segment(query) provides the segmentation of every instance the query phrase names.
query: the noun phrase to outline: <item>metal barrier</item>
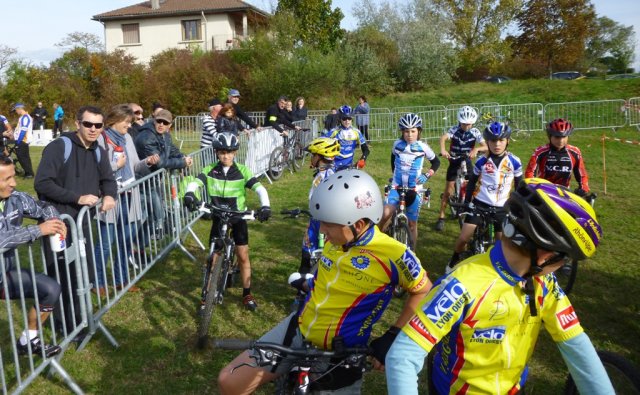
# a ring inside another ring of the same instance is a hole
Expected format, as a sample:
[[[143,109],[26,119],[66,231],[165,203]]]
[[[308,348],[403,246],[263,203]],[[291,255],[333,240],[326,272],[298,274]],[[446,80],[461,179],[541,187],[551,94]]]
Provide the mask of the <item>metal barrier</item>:
[[[433,111],[441,110],[445,110],[447,106],[441,105],[424,105],[420,106],[394,107],[393,112],[400,116],[406,113],[423,113]]]
[[[198,115],[194,116],[177,116],[174,118],[171,132],[173,138],[182,142],[186,141],[195,142],[200,142],[202,134],[202,125],[203,117]]]
[[[494,105],[483,106],[480,109],[478,123],[486,124],[491,119],[509,123],[513,129],[517,129],[525,131],[539,131],[543,129],[544,117],[543,105],[539,103],[528,103],[524,104]]]
[[[629,126],[635,126],[640,132],[640,97],[634,97],[625,102],[624,110],[626,114],[627,121]]]
[[[6,331],[1,332],[2,345],[9,343],[12,351],[6,352],[4,347],[0,345],[0,371],[3,394],[23,392],[46,368],[51,368],[51,372],[58,373],[70,389],[77,394],[83,394],[82,390],[62,366],[60,362],[70,344],[87,325],[87,309],[83,298],[76,299],[77,303],[73,302],[68,304],[62,295],[82,295],[88,291],[84,288],[82,268],[78,250],[78,233],[73,219],[67,215],[59,216],[68,226],[68,247],[59,255],[64,257],[64,270],[59,270],[54,253],[46,259],[42,243],[49,243],[49,237],[40,238],[40,245],[26,244],[13,249],[0,249],[1,292],[5,301],[5,308],[0,314],[0,318],[5,324]],[[33,294],[35,313],[37,335],[43,343],[60,346],[62,350],[58,355],[52,358],[45,358],[44,351],[37,355],[29,345],[26,355],[22,355],[18,350],[16,333],[19,333],[19,327],[28,328],[31,307],[27,307],[25,292]],[[39,273],[54,278],[58,284],[65,284],[59,289],[62,293],[54,310],[45,321],[42,320],[37,287]],[[19,283],[19,295],[9,299],[9,292],[7,267],[12,267],[12,280]],[[74,321],[69,328],[63,318],[66,312],[74,315],[77,310],[79,314],[79,321]],[[28,276],[31,280],[31,288],[25,288],[22,276]],[[55,323],[59,318],[63,324]],[[52,263],[47,267],[47,260]]]
[[[616,129],[627,125],[627,111],[625,111],[626,103],[624,99],[617,99],[615,100],[587,101],[578,102],[552,103],[544,105],[544,123],[549,122],[554,119],[561,118],[570,120],[576,130],[587,129]]]

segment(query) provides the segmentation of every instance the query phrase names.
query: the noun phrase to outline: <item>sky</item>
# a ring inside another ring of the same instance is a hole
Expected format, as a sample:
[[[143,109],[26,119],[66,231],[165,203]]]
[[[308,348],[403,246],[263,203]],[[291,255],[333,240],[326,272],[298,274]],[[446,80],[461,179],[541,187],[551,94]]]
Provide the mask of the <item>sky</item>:
[[[0,32],[0,43],[18,49],[18,57],[34,64],[47,64],[61,55],[63,50],[53,45],[63,40],[69,33],[76,31],[92,33],[104,38],[103,25],[90,19],[94,15],[138,3],[141,0],[87,0],[83,1],[71,0],[48,1],[44,0],[21,0],[19,6],[3,7],[2,28]],[[607,17],[626,26],[633,25],[636,35],[636,58],[633,65],[640,72],[640,8],[637,0],[592,0],[598,15]],[[355,1],[341,0],[332,0],[332,6],[341,8],[345,16],[340,26],[351,31],[356,27],[356,21],[352,14]],[[247,2],[266,11],[271,11],[271,5],[276,0],[248,0]]]

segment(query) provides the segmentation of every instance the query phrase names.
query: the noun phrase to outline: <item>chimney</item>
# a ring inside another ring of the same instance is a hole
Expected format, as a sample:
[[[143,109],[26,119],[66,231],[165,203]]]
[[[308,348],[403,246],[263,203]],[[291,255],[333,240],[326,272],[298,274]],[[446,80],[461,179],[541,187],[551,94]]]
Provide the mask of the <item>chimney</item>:
[[[155,10],[159,9],[160,7],[160,0],[151,0],[151,8]]]

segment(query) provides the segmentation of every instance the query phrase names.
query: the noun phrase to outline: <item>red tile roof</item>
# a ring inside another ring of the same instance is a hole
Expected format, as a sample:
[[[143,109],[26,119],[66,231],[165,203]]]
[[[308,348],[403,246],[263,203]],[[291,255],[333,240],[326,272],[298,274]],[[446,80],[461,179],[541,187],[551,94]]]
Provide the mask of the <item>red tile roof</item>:
[[[151,1],[147,1],[130,6],[95,15],[92,19],[100,21],[105,20],[112,20],[127,19],[145,17],[159,17],[175,15],[199,14],[204,11],[206,13],[217,13],[235,11],[252,11],[263,16],[267,16],[267,13],[240,0],[160,0],[160,7],[157,9],[151,9]]]

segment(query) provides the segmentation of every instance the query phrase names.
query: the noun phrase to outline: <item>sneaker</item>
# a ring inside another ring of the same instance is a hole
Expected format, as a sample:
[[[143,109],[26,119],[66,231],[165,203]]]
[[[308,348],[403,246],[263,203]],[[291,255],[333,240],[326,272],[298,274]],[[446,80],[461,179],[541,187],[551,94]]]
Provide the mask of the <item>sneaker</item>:
[[[443,231],[445,223],[445,219],[443,218],[439,218],[436,223],[435,228],[436,231]]]
[[[243,305],[249,310],[254,311],[256,310],[258,306],[256,301],[254,297],[250,294],[246,295],[243,299]]]
[[[36,337],[30,340],[31,346],[31,350],[34,355],[42,355],[43,350],[46,358],[49,358],[58,354],[62,351],[61,347],[57,345],[53,345],[43,344],[39,337]],[[27,355],[29,352],[28,344],[22,345],[18,339],[17,346],[17,350],[19,355]]]

